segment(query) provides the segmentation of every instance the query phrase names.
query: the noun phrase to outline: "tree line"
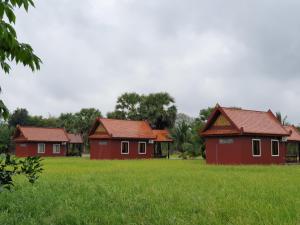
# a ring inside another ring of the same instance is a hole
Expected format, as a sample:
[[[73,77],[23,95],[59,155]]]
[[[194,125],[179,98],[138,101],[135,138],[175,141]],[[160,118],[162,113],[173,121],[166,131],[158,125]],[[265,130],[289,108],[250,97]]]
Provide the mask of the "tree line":
[[[193,157],[199,155],[204,142],[199,135],[199,131],[204,125],[212,109],[210,108],[200,110],[199,116],[194,118],[182,113],[178,113],[174,98],[165,92],[153,93],[146,95],[141,95],[134,92],[130,93],[125,93],[118,97],[114,110],[106,114],[106,118],[129,120],[147,120],[153,129],[168,129],[174,141],[172,148],[180,153],[181,157]],[[58,116],[51,116],[47,117],[32,115],[24,108],[18,108],[8,115],[8,120],[0,122],[0,152],[6,152],[14,148],[13,143],[11,139],[17,125],[25,126],[48,127],[63,128],[68,132],[82,135],[86,147],[88,147],[88,135],[91,127],[97,117],[103,117],[101,110],[94,108],[84,108],[77,112],[73,113],[62,113]]]

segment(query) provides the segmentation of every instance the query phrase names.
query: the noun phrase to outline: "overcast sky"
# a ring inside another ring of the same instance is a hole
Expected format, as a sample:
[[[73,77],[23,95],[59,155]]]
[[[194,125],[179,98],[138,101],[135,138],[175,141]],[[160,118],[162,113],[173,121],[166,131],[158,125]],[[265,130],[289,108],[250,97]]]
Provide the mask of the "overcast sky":
[[[18,10],[16,27],[21,41],[30,43],[43,61],[41,70],[33,74],[30,70],[19,65],[12,70],[11,75],[0,75],[0,82],[3,92],[1,96],[11,111],[18,107],[26,107],[32,114],[45,115],[58,115],[62,112],[75,112],[84,107],[94,107],[100,109],[103,114],[113,110],[117,97],[125,92],[147,93],[165,91],[169,92],[175,99],[179,111],[196,117],[200,109],[219,103],[224,106],[237,106],[250,109],[280,111],[288,116],[288,120],[296,124],[300,123],[300,0],[253,0],[249,1],[211,0],[204,1],[198,0],[76,0],[41,0],[36,2],[36,9],[30,9],[29,14]]]

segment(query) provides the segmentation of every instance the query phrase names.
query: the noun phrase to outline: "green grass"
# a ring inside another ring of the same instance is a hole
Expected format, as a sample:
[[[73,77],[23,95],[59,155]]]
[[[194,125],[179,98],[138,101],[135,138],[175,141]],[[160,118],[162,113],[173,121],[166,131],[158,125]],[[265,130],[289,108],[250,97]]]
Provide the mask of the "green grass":
[[[66,158],[50,159],[44,160],[45,170],[38,182],[33,186],[20,177],[17,178],[15,191],[0,193],[0,224],[73,224],[173,224],[211,224],[300,224],[300,166],[208,166],[200,160],[154,160],[110,161],[91,161],[85,158]]]

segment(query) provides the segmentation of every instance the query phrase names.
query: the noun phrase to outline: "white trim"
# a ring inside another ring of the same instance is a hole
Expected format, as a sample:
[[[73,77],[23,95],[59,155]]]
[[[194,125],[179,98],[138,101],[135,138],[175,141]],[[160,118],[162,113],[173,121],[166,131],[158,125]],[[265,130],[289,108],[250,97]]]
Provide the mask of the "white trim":
[[[142,154],[142,155],[146,154],[147,150],[147,143],[145,142],[138,142],[138,154]],[[145,152],[143,153],[140,152],[140,144],[145,144]]]
[[[252,139],[252,155],[254,157],[261,157],[261,150],[262,152],[261,145],[261,139]],[[255,142],[253,141],[259,141],[259,146],[260,150],[259,148],[260,152],[259,150],[260,154],[258,155],[254,155],[254,148],[253,147],[254,147],[253,143]]]
[[[38,143],[37,148],[37,153],[40,154],[44,154],[45,152],[45,143]],[[43,145],[43,151],[40,151],[40,145]]]
[[[60,154],[61,152],[61,145],[59,144],[53,144],[53,148],[52,151],[53,149],[53,154]],[[55,146],[59,146],[58,151],[54,151],[56,150]]]
[[[129,153],[129,141],[121,141],[121,154],[124,155],[128,155]],[[123,143],[127,143],[128,145],[128,152],[127,153],[123,153]]]
[[[271,156],[274,157],[279,157],[279,155],[280,149],[279,151],[280,145],[279,144],[279,140],[275,139],[271,139]],[[273,155],[273,142],[277,142],[278,148],[278,154],[277,155]]]

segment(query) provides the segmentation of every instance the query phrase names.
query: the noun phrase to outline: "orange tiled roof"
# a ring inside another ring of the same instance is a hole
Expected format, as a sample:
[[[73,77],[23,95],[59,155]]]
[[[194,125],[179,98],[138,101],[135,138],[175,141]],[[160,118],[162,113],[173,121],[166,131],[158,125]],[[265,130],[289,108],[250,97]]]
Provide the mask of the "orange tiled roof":
[[[171,137],[169,132],[167,131],[169,130],[152,130],[152,131],[156,138],[154,141],[161,142],[171,142],[174,140]]]
[[[234,128],[236,128],[235,132],[242,134],[250,134],[269,135],[288,136],[289,134],[284,128],[274,115],[270,110],[266,112],[262,111],[247,110],[234,108],[229,108],[217,106],[206,125],[201,135],[208,135],[227,134],[231,131],[224,130],[224,132],[220,131],[212,130],[207,131],[213,121],[214,117],[218,113],[223,114],[230,122]]]
[[[83,143],[82,136],[79,134],[77,134],[67,133],[68,139],[69,137],[69,142],[72,143],[77,144],[81,144]]]
[[[31,127],[27,127],[17,126],[17,131],[14,137],[15,142],[16,141],[36,141],[55,142],[68,142],[69,140],[65,131],[63,128],[49,128]],[[16,134],[19,133],[19,135]]]
[[[102,118],[98,118],[98,121],[103,124],[103,125],[109,134],[112,138],[127,138],[148,139],[154,139],[155,137],[149,124],[145,121],[138,121],[122,120],[110,119]]]
[[[276,118],[272,112],[270,111],[266,112],[260,111],[245,110],[241,109],[227,108],[223,108],[224,111],[227,115],[238,128],[243,128],[244,133],[252,133],[269,134],[273,134],[288,135],[288,133]]]
[[[300,141],[300,134],[297,128],[292,125],[288,125],[290,126],[284,126],[284,127],[291,135],[286,139],[289,141]]]

